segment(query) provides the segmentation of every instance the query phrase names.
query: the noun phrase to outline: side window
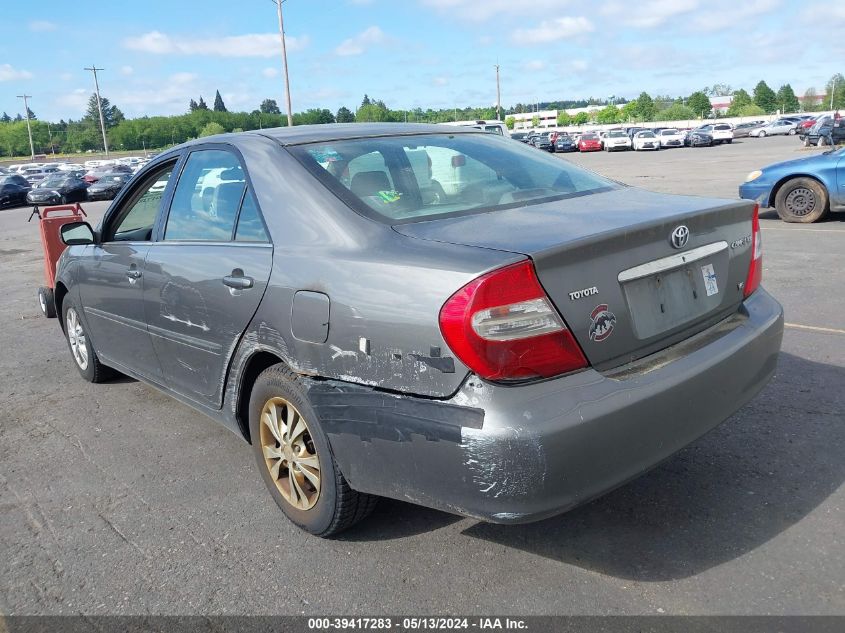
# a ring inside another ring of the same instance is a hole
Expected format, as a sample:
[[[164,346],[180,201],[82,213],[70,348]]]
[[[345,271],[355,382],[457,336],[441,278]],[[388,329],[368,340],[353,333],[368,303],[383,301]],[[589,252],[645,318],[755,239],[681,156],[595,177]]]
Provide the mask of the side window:
[[[230,152],[219,150],[199,150],[190,154],[177,184],[171,205],[164,236],[164,240],[221,241],[231,241],[237,216],[245,190],[245,177],[238,158]]]
[[[106,242],[109,237],[115,241],[151,241],[153,227],[160,207],[163,195],[174,166],[172,163],[160,171],[149,176],[142,187],[130,198],[126,207],[119,212],[111,226],[106,231]]]
[[[235,240],[245,242],[263,242],[265,243],[270,241],[268,237],[253,197],[250,191],[247,191],[242,204],[235,235]]]

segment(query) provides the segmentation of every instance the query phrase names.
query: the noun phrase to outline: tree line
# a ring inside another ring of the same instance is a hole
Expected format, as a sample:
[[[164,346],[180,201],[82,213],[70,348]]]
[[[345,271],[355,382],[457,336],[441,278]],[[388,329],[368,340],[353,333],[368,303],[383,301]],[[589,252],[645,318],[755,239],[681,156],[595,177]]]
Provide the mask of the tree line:
[[[726,84],[719,84],[697,91],[686,97],[651,96],[644,91],[634,100],[614,99],[612,103],[593,98],[573,101],[544,102],[528,106],[519,103],[502,111],[510,128],[515,124],[512,114],[539,109],[559,109],[558,126],[591,123],[643,122],[705,118],[712,112],[709,96],[733,96],[727,116],[748,116],[799,111],[802,106],[789,83],[774,91],[762,79],[750,94],[744,89],[735,90]],[[162,148],[191,139],[220,133],[286,126],[287,120],[274,99],[265,99],[252,112],[233,112],[228,110],[218,89],[210,108],[201,95],[196,99],[190,97],[186,114],[127,119],[121,110],[104,96],[100,99],[110,149],[130,151]],[[403,122],[441,123],[458,120],[496,119],[495,107],[478,107],[398,110],[391,109],[381,100],[365,94],[361,103],[355,110],[342,106],[335,112],[321,107],[293,113],[293,125],[362,122]],[[102,150],[102,138],[96,96],[92,94],[83,118],[52,123],[38,120],[33,110],[28,111],[36,153],[76,153]],[[19,114],[13,117],[4,112],[0,118],[0,154],[8,156],[28,155],[30,150],[25,118]],[[837,72],[826,84],[823,93],[809,87],[805,93],[804,111],[845,108],[845,78]],[[570,115],[563,108],[594,107],[591,111]]]
[[[611,103],[595,101],[593,110],[572,115],[562,110],[558,112],[557,122],[558,126],[581,125],[588,123],[609,124],[632,122],[649,122],[702,119],[710,116],[713,112],[710,96],[733,96],[725,116],[732,117],[746,117],[772,114],[779,111],[785,113],[822,111],[845,107],[845,78],[837,72],[827,83],[822,97],[814,88],[808,88],[802,105],[790,84],[784,84],[776,92],[763,80],[759,81],[750,95],[744,88],[735,90],[726,84],[719,84],[694,92],[687,97],[651,96],[643,91],[636,99],[627,102],[620,108]],[[516,122],[513,117],[506,117],[505,122],[512,130]],[[539,126],[540,119],[538,115],[531,119],[534,127]],[[552,104],[538,104],[545,107]],[[516,110],[507,112],[513,114]]]

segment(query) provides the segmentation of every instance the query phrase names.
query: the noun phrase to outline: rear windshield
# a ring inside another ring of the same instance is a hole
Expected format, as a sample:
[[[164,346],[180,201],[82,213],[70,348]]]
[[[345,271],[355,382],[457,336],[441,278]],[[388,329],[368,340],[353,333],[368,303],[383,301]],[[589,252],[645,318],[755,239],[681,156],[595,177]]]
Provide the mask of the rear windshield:
[[[518,207],[609,190],[619,185],[552,156],[493,134],[439,134],[357,139],[301,145],[288,148],[319,180],[357,211],[375,219],[392,224]]]

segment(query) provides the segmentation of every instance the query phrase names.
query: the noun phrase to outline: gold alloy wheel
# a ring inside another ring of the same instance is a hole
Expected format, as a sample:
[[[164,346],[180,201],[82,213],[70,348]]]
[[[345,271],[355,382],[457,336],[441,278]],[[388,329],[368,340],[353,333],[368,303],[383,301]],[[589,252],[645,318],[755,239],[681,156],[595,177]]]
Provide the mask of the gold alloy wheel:
[[[275,397],[268,400],[263,406],[260,417],[260,441],[265,463],[280,493],[292,506],[300,510],[309,510],[318,502],[321,486],[321,474],[319,461],[307,423],[296,408],[284,398]]]

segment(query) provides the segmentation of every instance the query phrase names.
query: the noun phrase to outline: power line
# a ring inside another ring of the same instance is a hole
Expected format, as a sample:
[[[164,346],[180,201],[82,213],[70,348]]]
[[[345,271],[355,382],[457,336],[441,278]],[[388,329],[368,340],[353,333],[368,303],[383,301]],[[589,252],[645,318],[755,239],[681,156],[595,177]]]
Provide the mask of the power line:
[[[91,68],[86,67],[84,70],[92,71],[94,77],[96,98],[104,146],[105,155],[108,159],[109,152],[103,114],[102,109],[98,83],[97,72],[105,69],[103,68],[97,68],[94,64]]]
[[[30,122],[30,111],[28,105],[28,100],[32,96],[24,94],[16,96],[24,100],[27,129],[31,151],[31,156],[34,160],[35,154]]]

